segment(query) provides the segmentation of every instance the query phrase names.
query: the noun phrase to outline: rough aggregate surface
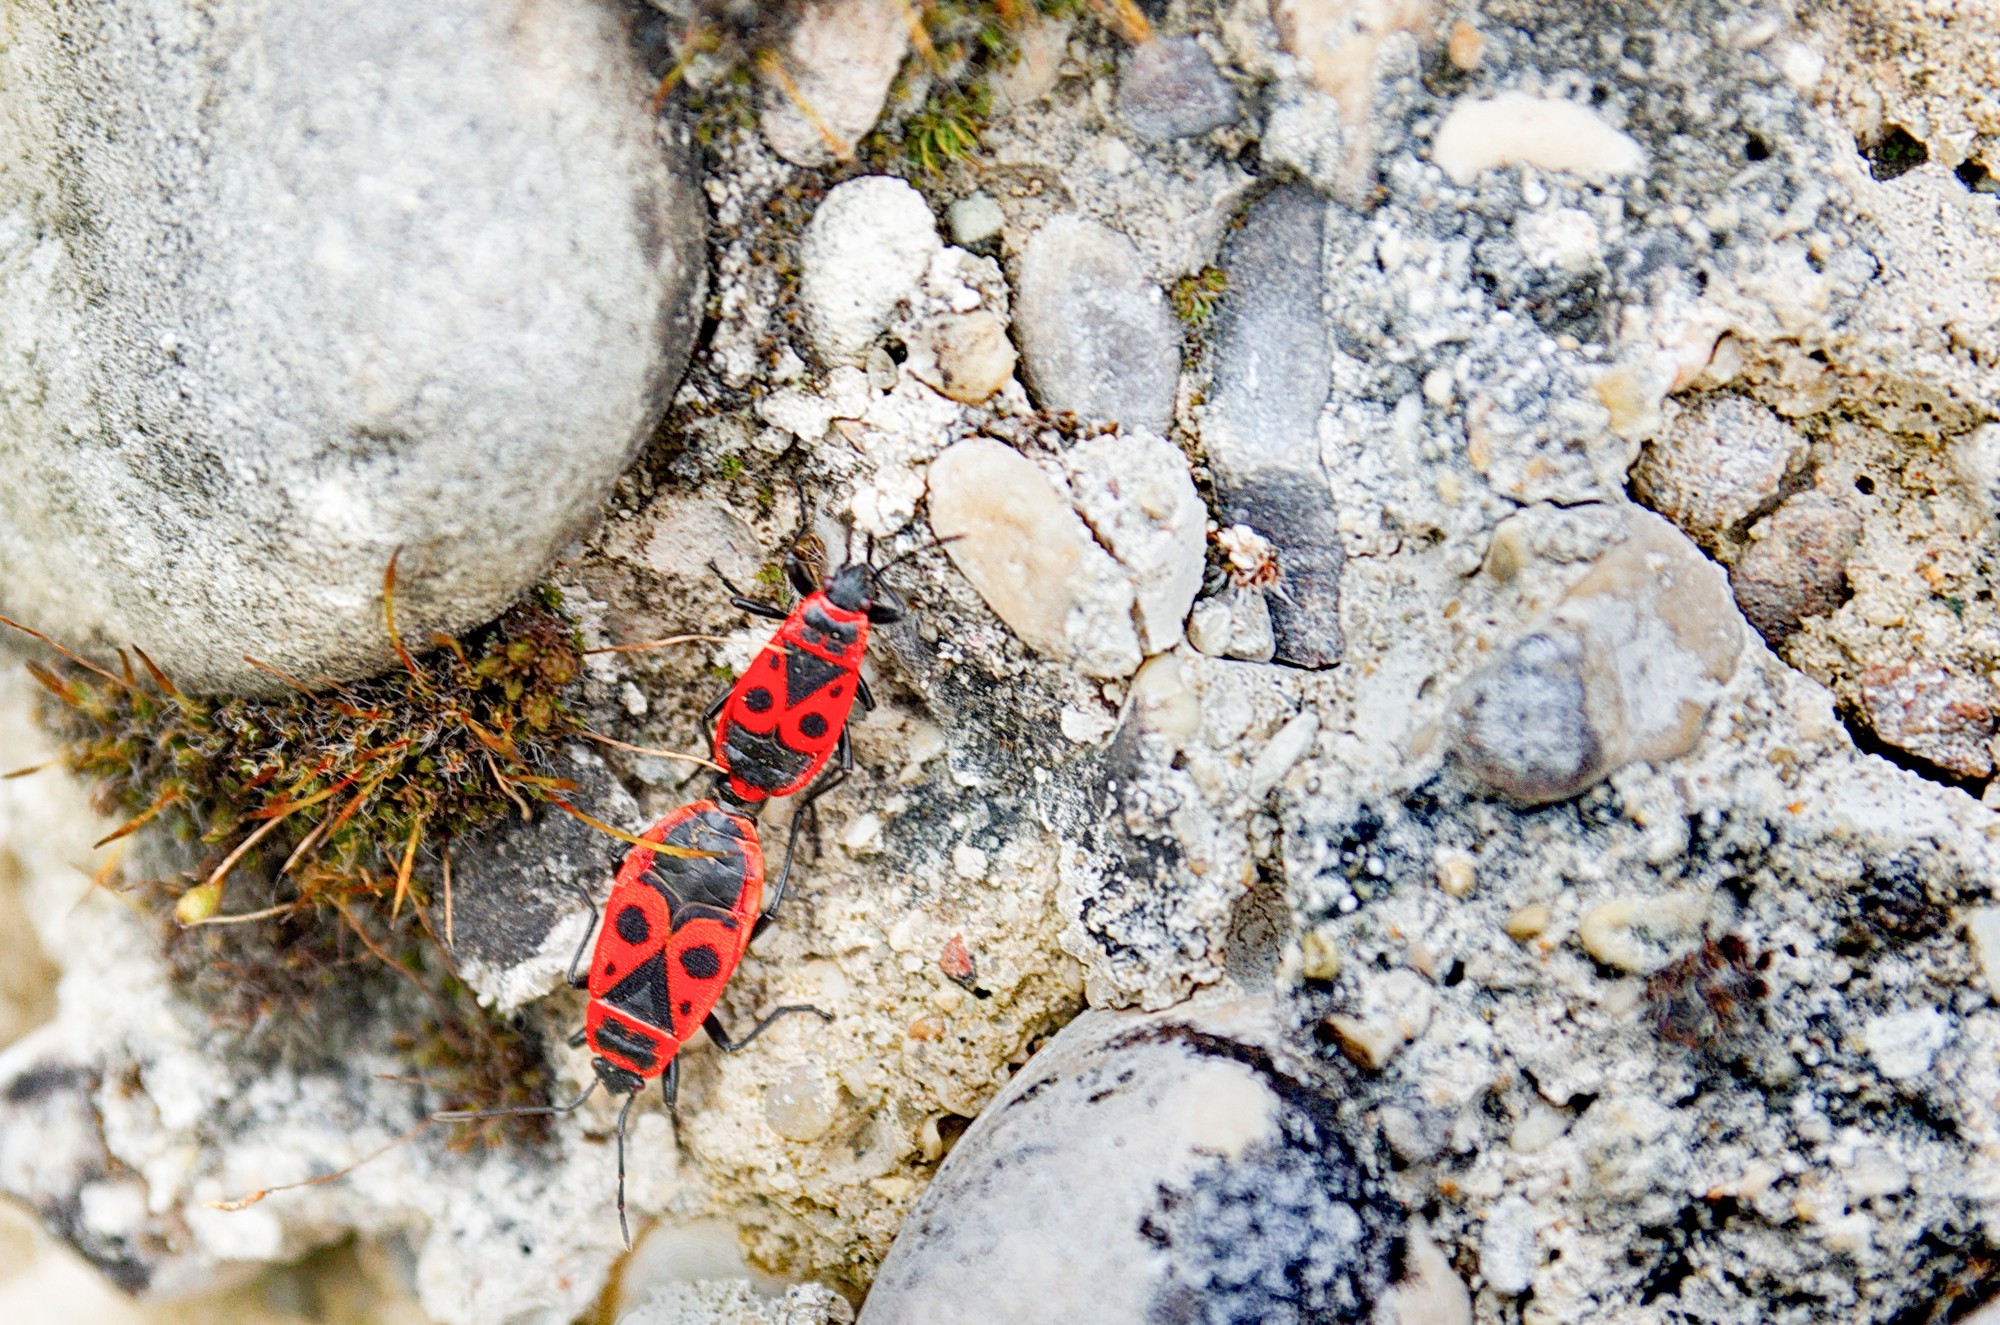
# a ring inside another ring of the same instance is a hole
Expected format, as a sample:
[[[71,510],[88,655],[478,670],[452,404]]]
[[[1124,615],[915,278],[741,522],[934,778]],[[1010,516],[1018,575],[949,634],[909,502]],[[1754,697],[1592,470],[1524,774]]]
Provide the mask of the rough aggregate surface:
[[[631,1136],[630,1321],[1080,1318],[1663,1325],[1944,1319],[1986,1294],[2000,1240],[2000,842],[1992,792],[2000,355],[1989,45],[1968,6],[1856,2],[1794,14],[1730,0],[1146,6],[1156,48],[1089,16],[1036,17],[993,74],[976,155],[933,173],[880,155],[800,169],[753,115],[703,121],[714,291],[703,343],[669,417],[553,577],[590,644],[712,638],[590,659],[578,702],[595,726],[631,744],[694,752],[698,713],[766,636],[732,614],[709,564],[762,597],[801,530],[836,563],[873,538],[912,612],[876,633],[868,675],[881,704],[853,726],[857,770],[802,833],[800,874],[719,1010],[732,1028],[783,1002],[814,1002],[835,1019],[792,1018],[727,1056],[691,1047],[676,1138],[649,1100]],[[601,1099],[526,1147],[459,1153],[425,1136],[346,1177],[224,1213],[202,1203],[304,1175],[392,1140],[421,1116],[389,1026],[412,1002],[393,988],[315,1070],[254,1071],[160,969],[150,929],[101,890],[75,908],[97,830],[58,777],[0,782],[0,840],[43,948],[62,959],[55,1020],[0,1056],[0,1182],[114,1278],[194,1290],[355,1231],[415,1247],[413,1284],[438,1319],[571,1320],[618,1274]],[[512,1005],[556,984],[586,846],[527,846],[519,885],[546,917],[492,914],[466,935],[483,993]],[[1131,123],[1125,80],[1190,40],[1237,93],[1235,123],[1154,137]],[[617,747],[599,752],[635,823],[703,784],[688,764]],[[556,994],[519,1014],[546,1030],[554,1095],[588,1080],[587,1055],[560,1048],[579,1001]],[[957,333],[973,317],[1004,324],[1019,365]],[[815,1284],[759,1298],[743,1263]]]

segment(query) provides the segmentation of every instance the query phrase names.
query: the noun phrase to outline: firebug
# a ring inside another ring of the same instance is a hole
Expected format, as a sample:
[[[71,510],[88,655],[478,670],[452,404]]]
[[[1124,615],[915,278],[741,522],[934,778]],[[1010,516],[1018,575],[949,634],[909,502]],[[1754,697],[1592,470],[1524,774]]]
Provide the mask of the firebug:
[[[569,966],[568,982],[589,992],[585,1025],[570,1042],[590,1046],[595,1080],[575,1099],[560,1105],[434,1115],[444,1121],[572,1112],[599,1088],[627,1096],[617,1123],[619,1225],[629,1246],[624,1189],[624,1136],[632,1106],[645,1083],[658,1077],[670,1112],[677,1098],[679,1050],[701,1029],[725,1053],[741,1048],[784,1014],[807,1011],[830,1021],[830,1014],[804,1003],[777,1007],[738,1040],[727,1035],[713,1009],[753,937],[775,912],[789,874],[790,854],[767,907],[763,901],[765,863],[754,820],[721,789],[719,799],[704,799],[676,808],[640,836],[653,846],[633,846],[617,871],[601,928],[587,892],[593,918]],[[589,948],[589,968],[579,969]]]

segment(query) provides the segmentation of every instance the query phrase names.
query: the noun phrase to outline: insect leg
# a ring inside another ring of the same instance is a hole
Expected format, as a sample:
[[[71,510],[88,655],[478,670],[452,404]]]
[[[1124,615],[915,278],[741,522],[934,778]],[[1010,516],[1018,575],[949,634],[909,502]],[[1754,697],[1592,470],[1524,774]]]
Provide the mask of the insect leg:
[[[865,679],[857,672],[855,676],[856,684],[856,699],[861,705],[864,711],[872,711],[877,706],[872,692]]]
[[[631,1246],[626,1210],[625,1189],[625,1139],[627,1120],[637,1097],[637,1090],[629,1094],[620,1114],[617,1127],[617,1207],[623,1243],[628,1250]]]
[[[587,975],[579,976],[577,966],[582,961],[598,923],[598,911],[588,891],[580,881],[572,880],[572,884],[590,912],[591,919],[583,934],[566,972],[566,981],[571,988],[584,988],[588,982]]]
[[[732,605],[752,615],[778,620],[785,620],[790,615],[787,610],[746,597],[719,569],[712,559],[707,564],[709,570],[730,594]]]
[[[712,1013],[703,1021],[704,1028],[717,1049],[723,1052],[734,1052],[742,1048],[758,1037],[768,1027],[782,1016],[793,1013],[811,1013],[830,1023],[833,1019],[830,1013],[811,1005],[797,1004],[780,1006],[767,1015],[739,1040],[732,1041],[724,1031],[717,1016]]]
[[[852,771],[853,759],[850,740],[847,732],[843,729],[837,745],[835,757],[836,767],[817,782],[798,802],[789,833],[784,863],[768,904],[764,909],[752,934],[753,940],[775,915],[783,897],[792,868],[800,830],[817,799],[844,781]]]
[[[661,1080],[662,1093],[669,1118],[676,1147],[679,1146],[679,1128],[677,1102],[678,1098],[679,1059],[669,1060]]]
[[[570,1048],[580,1047],[586,1042],[587,1034],[587,1027],[580,1028],[569,1037],[567,1042]]]

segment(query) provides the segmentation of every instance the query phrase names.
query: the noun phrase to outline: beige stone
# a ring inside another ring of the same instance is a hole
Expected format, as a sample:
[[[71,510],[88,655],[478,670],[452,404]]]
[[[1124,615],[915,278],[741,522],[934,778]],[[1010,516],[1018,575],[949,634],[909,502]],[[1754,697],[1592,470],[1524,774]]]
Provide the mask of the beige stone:
[[[984,309],[944,316],[923,326],[912,342],[908,368],[918,379],[952,400],[973,405],[987,400],[1012,377],[1018,359],[1003,319]]]
[[[932,527],[939,537],[955,540],[946,545],[947,554],[995,612],[1023,642],[1038,652],[1074,662],[1082,671],[1099,676],[1129,676],[1142,660],[1133,620],[1134,592],[1115,562],[1096,542],[1063,493],[1025,456],[991,439],[973,438],[952,445],[931,464],[928,478]]]

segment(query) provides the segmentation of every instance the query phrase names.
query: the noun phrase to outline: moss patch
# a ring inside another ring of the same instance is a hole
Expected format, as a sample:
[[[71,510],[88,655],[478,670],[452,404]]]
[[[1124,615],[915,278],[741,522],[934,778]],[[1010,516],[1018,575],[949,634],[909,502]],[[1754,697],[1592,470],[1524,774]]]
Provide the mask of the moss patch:
[[[562,807],[572,784],[550,774],[558,744],[581,730],[566,702],[581,670],[581,644],[551,592],[523,602],[465,639],[436,635],[437,652],[368,682],[270,699],[213,699],[185,694],[145,658],[114,671],[79,660],[29,666],[49,693],[43,716],[67,767],[91,786],[100,811],[127,818],[113,838],[147,829],[147,859],[174,863],[131,890],[160,920],[170,970],[251,1057],[302,1063],[337,1057],[359,1026],[399,1025],[392,1037],[417,1077],[438,1090],[440,1107],[483,1108],[540,1102],[548,1084],[540,1052],[518,1027],[481,1009],[451,963],[449,857],[452,844],[538,802]]]

